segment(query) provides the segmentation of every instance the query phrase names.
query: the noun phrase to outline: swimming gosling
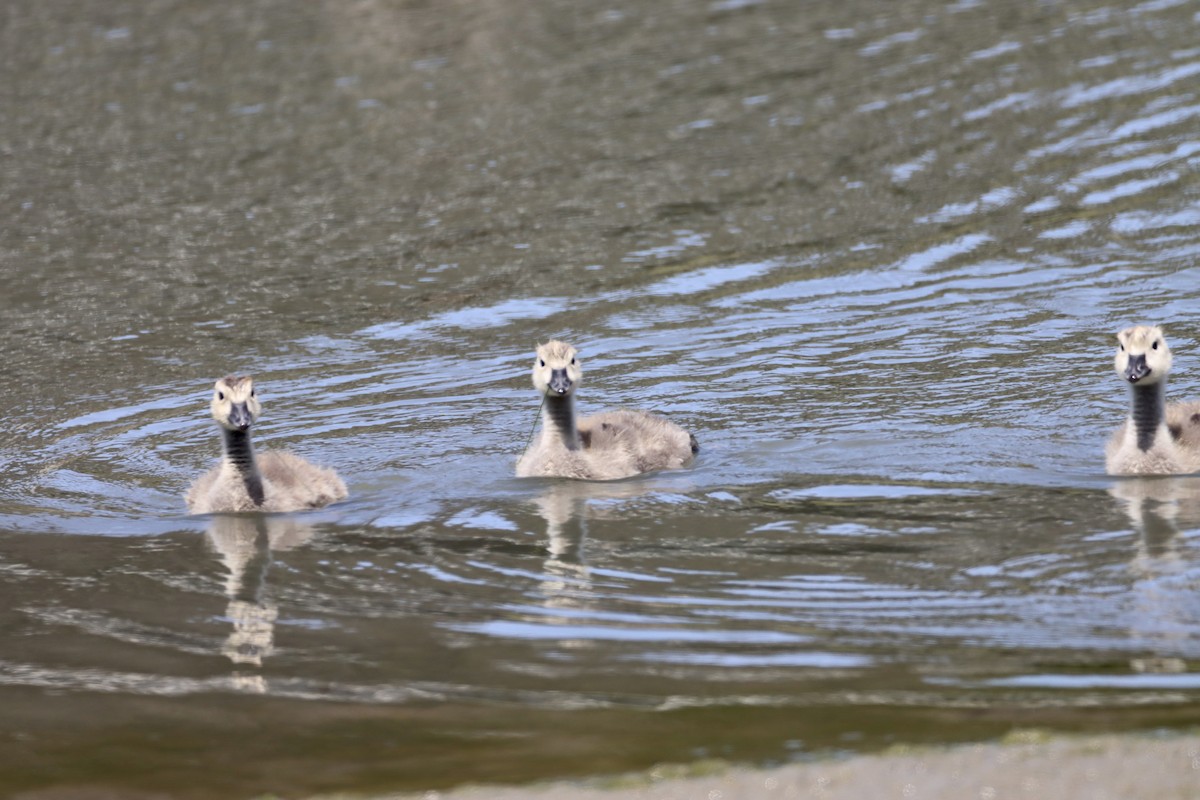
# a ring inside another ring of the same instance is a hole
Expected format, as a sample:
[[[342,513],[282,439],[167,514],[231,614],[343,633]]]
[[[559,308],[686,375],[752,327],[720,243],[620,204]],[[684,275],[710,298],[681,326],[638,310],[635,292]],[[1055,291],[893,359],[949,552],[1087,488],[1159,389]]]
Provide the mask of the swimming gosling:
[[[607,480],[623,478],[654,470],[681,468],[687,464],[698,450],[696,439],[677,425],[663,418],[644,411],[616,410],[577,420],[575,409],[575,392],[581,383],[582,369],[575,348],[561,341],[551,341],[538,347],[532,371],[533,386],[544,396],[542,429],[539,437],[517,462],[517,477],[562,477],[578,479]]]
[[[220,463],[195,481],[185,496],[189,510],[193,514],[248,511],[281,512],[318,508],[345,498],[348,493],[345,485],[333,470],[316,466],[294,454],[284,451],[269,451],[256,456],[250,437],[250,429],[262,410],[251,376],[229,376],[216,381],[211,402],[211,412],[221,431],[223,453]]]
[[[1106,448],[1106,469],[1109,475],[1140,475],[1189,473],[1200,470],[1200,402],[1165,404],[1165,385],[1173,360],[1161,328],[1155,326],[1134,326],[1117,333],[1119,346],[1114,361],[1116,373],[1131,386],[1131,409],[1128,418],[1113,435]]]

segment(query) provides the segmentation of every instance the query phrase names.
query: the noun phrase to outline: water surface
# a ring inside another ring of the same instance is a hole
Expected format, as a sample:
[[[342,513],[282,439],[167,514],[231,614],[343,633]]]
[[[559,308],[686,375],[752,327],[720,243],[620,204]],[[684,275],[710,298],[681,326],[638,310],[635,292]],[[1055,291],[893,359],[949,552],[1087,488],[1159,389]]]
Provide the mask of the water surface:
[[[0,387],[0,773],[7,793],[97,791],[212,797],[406,789],[608,773],[706,757],[762,763],[900,743],[995,738],[1017,726],[1092,731],[1194,726],[1200,718],[1200,479],[1112,480],[1102,474],[1102,444],[1127,402],[1110,365],[1113,331],[1134,321],[1164,322],[1176,356],[1172,395],[1200,393],[1194,310],[1200,300],[1199,53],[1193,5],[1160,0],[1119,8],[1098,3],[658,3],[337,3],[300,8],[264,0],[225,10],[188,2],[90,9],[24,2],[3,17],[0,268],[6,379]],[[696,433],[703,450],[692,469],[606,484],[514,479],[511,471],[537,412],[527,373],[534,344],[556,335],[574,342],[585,364],[584,410],[623,405],[657,409]],[[253,371],[265,399],[259,446],[289,448],[341,471],[353,496],[312,515],[186,517],[181,493],[217,453],[206,397],[216,375]]]

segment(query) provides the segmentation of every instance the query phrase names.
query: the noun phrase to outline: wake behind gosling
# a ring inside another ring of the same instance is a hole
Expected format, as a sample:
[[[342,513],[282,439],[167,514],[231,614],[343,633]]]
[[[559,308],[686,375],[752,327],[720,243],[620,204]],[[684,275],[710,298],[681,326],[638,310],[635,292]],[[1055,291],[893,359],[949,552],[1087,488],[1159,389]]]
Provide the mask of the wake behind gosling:
[[[1117,375],[1129,385],[1131,394],[1130,412],[1124,423],[1115,431],[1106,448],[1106,471],[1111,475],[1142,475],[1190,473],[1200,470],[1200,401],[1165,404],[1165,385],[1172,366],[1172,355],[1161,329],[1156,326],[1135,326],[1119,331],[1114,364]]]
[[[559,340],[538,346],[532,372],[533,385],[543,397],[542,428],[539,436],[517,462],[517,477],[557,477],[598,480],[614,480],[657,470],[682,468],[690,462],[698,450],[696,439],[681,427],[660,416],[645,411],[620,409],[578,419],[575,407],[575,394],[582,381],[582,367],[575,348]]]
[[[318,508],[343,499],[349,495],[345,485],[334,470],[317,466],[288,451],[269,451],[257,455],[251,442],[250,429],[261,413],[261,406],[251,376],[227,376],[216,381],[210,406],[212,415],[219,428],[222,442],[222,456],[219,464],[197,479],[185,495],[189,511],[194,514],[249,511],[284,512]]]

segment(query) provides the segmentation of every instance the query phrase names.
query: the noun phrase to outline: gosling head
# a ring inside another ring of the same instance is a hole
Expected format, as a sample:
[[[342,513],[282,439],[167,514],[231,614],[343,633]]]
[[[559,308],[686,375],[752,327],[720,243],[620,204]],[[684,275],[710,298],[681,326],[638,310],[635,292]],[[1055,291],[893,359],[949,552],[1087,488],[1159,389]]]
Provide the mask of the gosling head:
[[[247,431],[258,417],[262,409],[254,389],[253,380],[250,376],[227,376],[216,381],[211,403],[212,416],[222,428],[232,431]]]
[[[1161,329],[1156,326],[1135,326],[1123,330],[1117,334],[1119,344],[1114,363],[1117,374],[1132,385],[1151,385],[1164,380],[1171,369],[1172,357]]]
[[[581,381],[582,372],[575,348],[561,341],[551,341],[537,347],[536,356],[532,371],[533,386],[542,394],[552,397],[563,397],[571,395]]]

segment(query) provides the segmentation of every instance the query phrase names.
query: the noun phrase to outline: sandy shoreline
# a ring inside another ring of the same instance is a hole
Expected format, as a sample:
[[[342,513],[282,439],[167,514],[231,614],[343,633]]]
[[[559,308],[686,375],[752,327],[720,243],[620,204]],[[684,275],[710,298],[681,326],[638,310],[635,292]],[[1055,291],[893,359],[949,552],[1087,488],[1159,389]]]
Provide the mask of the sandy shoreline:
[[[1015,735],[1005,742],[937,748],[899,749],[892,752],[764,769],[715,767],[711,774],[695,775],[696,769],[663,768],[636,775],[584,782],[559,782],[519,787],[469,787],[446,792],[388,795],[375,800],[633,800],[750,800],[756,798],[823,798],[827,800],[868,798],[1004,800],[1008,798],[1085,798],[1092,800],[1170,800],[1200,797],[1200,734],[1152,736],[1116,735],[1053,738],[1033,733]]]

